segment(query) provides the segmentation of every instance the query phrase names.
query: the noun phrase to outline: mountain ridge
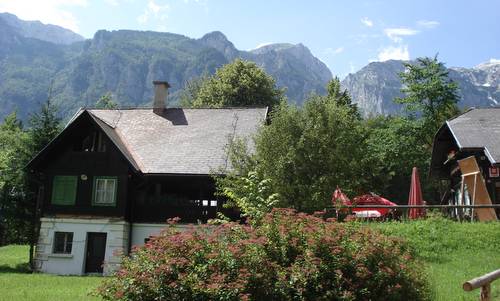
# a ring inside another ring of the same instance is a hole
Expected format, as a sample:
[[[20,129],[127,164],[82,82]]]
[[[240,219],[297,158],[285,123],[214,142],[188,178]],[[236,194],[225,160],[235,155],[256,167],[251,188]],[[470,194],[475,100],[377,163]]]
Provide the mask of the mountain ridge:
[[[83,41],[84,37],[68,29],[56,25],[48,24],[44,24],[39,21],[30,21],[22,20],[13,14],[5,12],[6,13],[0,13],[0,19],[1,19],[23,37],[33,38],[57,44],[63,44],[67,45],[76,42]]]
[[[220,31],[209,32],[197,39],[178,34],[149,31],[123,30],[98,30],[90,40],[77,35],[72,37],[77,41],[67,42],[66,37],[69,30],[35,21],[23,21],[10,14],[2,13],[0,17],[0,92],[0,119],[15,110],[24,122],[46,99],[50,88],[53,101],[59,108],[64,117],[70,116],[79,107],[92,107],[103,94],[111,93],[114,100],[121,106],[129,107],[148,106],[152,99],[151,81],[158,79],[167,80],[171,85],[169,100],[171,106],[176,106],[182,88],[188,81],[203,75],[211,75],[218,68],[238,58],[253,61],[276,79],[277,87],[286,88],[286,94],[290,102],[300,105],[311,93],[326,94],[326,83],[333,77],[330,69],[303,44],[278,43],[265,45],[248,51],[240,50]],[[403,61],[390,60],[383,62],[371,62],[360,70],[345,77],[340,84],[351,93],[353,102],[357,103],[364,116],[379,114],[389,115],[404,114],[403,106],[393,102],[393,98],[403,96],[401,92],[402,85],[398,74],[404,70]],[[470,68],[448,67],[450,78],[459,83],[460,108],[497,106],[500,101],[500,62],[491,60]],[[19,28],[31,28],[34,24],[50,34],[33,37],[33,33]],[[14,22],[27,23],[13,26]]]
[[[401,90],[403,86],[400,79],[399,74],[404,71],[404,62],[415,62],[413,61],[390,60],[383,62],[372,62],[367,65],[358,71],[347,76],[342,80],[341,85],[350,92],[353,100],[361,110],[364,116],[376,114],[390,115],[399,114],[404,114],[404,105],[394,103],[393,99],[397,97],[403,97]],[[485,62],[471,68],[459,67],[451,67],[447,68],[451,80],[455,81],[458,85],[459,107],[463,109],[471,107],[486,107],[497,106],[500,102],[500,63]]]
[[[15,109],[22,120],[26,120],[30,112],[36,110],[35,106],[45,100],[50,86],[53,103],[58,106],[63,116],[69,116],[79,107],[93,106],[102,95],[110,93],[120,106],[146,106],[151,103],[153,90],[150,82],[158,79],[167,80],[171,85],[168,101],[175,107],[181,89],[190,80],[205,74],[213,74],[216,69],[238,58],[254,61],[258,65],[275,78],[278,86],[286,89],[286,95],[290,100],[300,104],[311,93],[325,93],[326,84],[332,77],[331,71],[303,45],[293,45],[287,49],[256,53],[237,49],[222,32],[211,32],[198,39],[177,34],[151,31],[119,30],[110,31],[98,30],[91,39],[81,40],[67,44],[34,38],[10,26],[4,19],[0,17],[0,41],[3,47],[0,51],[0,75],[7,80],[0,81],[0,119]]]

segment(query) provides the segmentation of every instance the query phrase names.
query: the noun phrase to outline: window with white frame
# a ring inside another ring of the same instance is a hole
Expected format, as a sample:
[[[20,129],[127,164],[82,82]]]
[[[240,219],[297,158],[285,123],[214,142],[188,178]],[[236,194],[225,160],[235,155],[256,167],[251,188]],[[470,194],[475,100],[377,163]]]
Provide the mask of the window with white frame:
[[[53,253],[58,254],[71,254],[72,249],[73,237],[73,232],[54,232],[54,238]]]
[[[94,183],[93,201],[93,205],[100,206],[115,206],[116,202],[117,184],[117,177],[96,177]]]

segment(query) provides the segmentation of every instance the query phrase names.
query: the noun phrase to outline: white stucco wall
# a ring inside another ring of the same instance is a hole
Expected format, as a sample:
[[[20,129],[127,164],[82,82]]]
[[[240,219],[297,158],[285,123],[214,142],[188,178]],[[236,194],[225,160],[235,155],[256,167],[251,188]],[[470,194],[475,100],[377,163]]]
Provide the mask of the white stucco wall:
[[[107,233],[106,244],[104,274],[108,274],[118,267],[120,262],[120,253],[126,253],[128,249],[129,224],[122,220],[118,220],[107,218],[100,219],[68,218],[42,218],[39,240],[37,245],[35,261],[39,271],[53,274],[66,275],[82,275],[85,271],[85,260],[87,233],[92,232]],[[73,242],[71,254],[53,254],[54,232],[73,232]]]
[[[167,224],[142,223],[141,223],[132,223],[132,246],[140,246],[144,245],[145,239],[151,236],[156,236],[160,234],[161,230],[167,228]],[[175,226],[180,229],[187,229],[191,225],[185,224],[179,224]]]
[[[41,226],[39,239],[37,244],[35,261],[38,271],[46,273],[62,275],[81,275],[85,274],[85,259],[87,243],[87,232],[107,233],[106,241],[105,262],[103,274],[106,275],[118,268],[121,261],[120,254],[127,254],[129,245],[130,224],[124,220],[107,218],[41,218]],[[132,226],[132,246],[140,246],[144,245],[145,239],[151,236],[155,236],[160,234],[161,230],[168,226],[165,224],[143,223],[134,223]],[[71,254],[53,254],[54,240],[54,232],[73,232],[73,241]],[[192,225],[184,224],[179,224],[175,226],[182,230],[188,229]]]

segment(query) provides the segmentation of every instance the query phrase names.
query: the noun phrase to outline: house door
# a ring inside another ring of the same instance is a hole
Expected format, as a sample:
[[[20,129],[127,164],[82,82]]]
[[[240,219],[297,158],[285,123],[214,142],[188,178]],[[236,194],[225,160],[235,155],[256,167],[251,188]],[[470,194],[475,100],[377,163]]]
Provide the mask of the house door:
[[[87,235],[87,245],[85,267],[85,273],[103,273],[103,264],[105,255],[106,245],[106,241],[107,233],[96,233],[88,232]]]

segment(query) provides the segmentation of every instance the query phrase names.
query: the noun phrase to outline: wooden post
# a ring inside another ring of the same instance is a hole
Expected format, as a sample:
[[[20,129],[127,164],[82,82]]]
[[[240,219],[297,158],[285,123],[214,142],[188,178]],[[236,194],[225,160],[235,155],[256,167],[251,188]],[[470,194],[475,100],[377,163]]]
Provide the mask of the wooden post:
[[[481,287],[480,300],[483,301],[490,301],[491,299],[491,284],[489,283],[487,284],[486,284]]]
[[[491,301],[491,282],[499,278],[500,278],[500,269],[492,272],[476,278],[468,281],[463,284],[463,289],[466,291],[471,291],[480,287],[481,287],[480,300],[483,301]]]

